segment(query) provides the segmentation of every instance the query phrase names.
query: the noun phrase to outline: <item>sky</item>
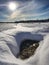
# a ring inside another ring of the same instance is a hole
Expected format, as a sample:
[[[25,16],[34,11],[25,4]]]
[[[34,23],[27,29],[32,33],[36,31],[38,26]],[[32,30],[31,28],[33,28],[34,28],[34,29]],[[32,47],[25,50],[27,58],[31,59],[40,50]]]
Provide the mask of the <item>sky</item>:
[[[13,22],[23,20],[32,20],[41,19],[45,19],[49,18],[49,0],[0,0],[0,22]],[[11,3],[12,2],[16,4],[16,9],[13,11],[8,8],[9,3]]]

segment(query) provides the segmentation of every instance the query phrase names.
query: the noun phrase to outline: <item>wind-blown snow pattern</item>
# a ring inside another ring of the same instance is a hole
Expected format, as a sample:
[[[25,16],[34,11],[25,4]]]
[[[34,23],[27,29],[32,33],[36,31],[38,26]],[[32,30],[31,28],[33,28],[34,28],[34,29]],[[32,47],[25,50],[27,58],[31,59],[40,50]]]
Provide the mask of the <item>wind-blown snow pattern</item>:
[[[49,23],[26,23],[22,24],[24,23],[21,23],[17,24],[6,24],[2,25],[4,24],[0,25],[0,65],[49,65]],[[33,55],[29,58],[25,60],[22,60],[16,57],[19,52],[21,42],[25,39],[39,40],[40,41],[39,44],[39,46],[35,52],[34,57]]]

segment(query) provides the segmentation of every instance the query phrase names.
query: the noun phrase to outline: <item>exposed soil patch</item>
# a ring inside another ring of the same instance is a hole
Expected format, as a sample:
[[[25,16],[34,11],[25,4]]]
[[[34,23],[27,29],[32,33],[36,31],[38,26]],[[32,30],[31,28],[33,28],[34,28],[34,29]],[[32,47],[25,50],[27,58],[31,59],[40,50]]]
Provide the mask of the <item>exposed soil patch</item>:
[[[26,40],[22,41],[22,42],[20,46],[20,52],[18,57],[24,60],[25,59],[29,58],[30,56],[34,55],[35,52],[39,45],[39,41],[33,40]]]

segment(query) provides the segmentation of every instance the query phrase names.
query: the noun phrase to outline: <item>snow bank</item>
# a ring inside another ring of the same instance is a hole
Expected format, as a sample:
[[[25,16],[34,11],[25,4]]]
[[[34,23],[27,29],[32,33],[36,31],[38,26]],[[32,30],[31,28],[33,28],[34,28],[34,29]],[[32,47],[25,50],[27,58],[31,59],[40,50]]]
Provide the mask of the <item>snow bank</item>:
[[[28,27],[25,25],[25,26],[23,26],[21,24],[19,24],[12,29],[10,29],[0,32],[0,65],[49,65],[48,59],[49,60],[49,33],[47,34],[47,32],[46,32],[46,35],[44,31],[44,35],[42,30],[44,30],[47,31],[49,28],[48,28],[49,26],[47,26],[47,24],[46,25],[44,24],[44,27],[43,24],[41,24],[37,26],[37,24],[36,25],[37,27],[33,27],[29,25],[30,27]],[[24,39],[32,39],[32,40],[38,40],[42,42],[39,43],[40,44],[35,53],[35,55],[30,57],[30,58],[23,61],[23,60],[19,59],[16,57],[19,52],[19,46],[20,46],[22,40],[23,41]],[[42,25],[42,27],[40,27]],[[42,32],[41,31],[42,31]],[[49,31],[48,31],[49,32]]]
[[[49,35],[48,35],[46,36],[45,36],[43,41],[40,42],[40,45],[36,51],[35,55],[30,57],[30,58],[26,60],[24,65],[49,65]]]

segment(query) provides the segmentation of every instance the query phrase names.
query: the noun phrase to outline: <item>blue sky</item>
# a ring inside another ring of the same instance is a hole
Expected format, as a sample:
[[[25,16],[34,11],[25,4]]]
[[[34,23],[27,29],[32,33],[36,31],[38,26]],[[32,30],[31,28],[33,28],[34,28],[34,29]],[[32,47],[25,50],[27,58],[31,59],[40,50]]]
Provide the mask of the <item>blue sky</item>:
[[[5,22],[9,21],[10,22],[14,22],[18,20],[29,20],[40,19],[44,19],[49,18],[49,0],[0,0],[0,22]],[[7,6],[9,2],[15,2],[17,5],[18,3],[18,5],[15,11],[8,10],[10,9],[7,7]]]

